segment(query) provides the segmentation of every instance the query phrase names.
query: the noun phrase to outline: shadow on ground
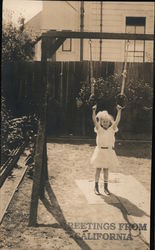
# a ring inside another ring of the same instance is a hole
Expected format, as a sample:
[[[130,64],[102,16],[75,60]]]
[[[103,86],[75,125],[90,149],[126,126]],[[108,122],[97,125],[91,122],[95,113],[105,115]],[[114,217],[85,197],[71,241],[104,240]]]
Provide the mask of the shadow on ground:
[[[112,193],[110,194],[112,195],[108,196],[102,194],[100,195],[101,199],[105,199],[103,200],[108,204],[113,206],[117,208],[121,211],[122,215],[126,222],[130,225],[129,228],[129,234],[131,234],[133,238],[134,237],[140,237],[143,242],[148,246],[150,245],[143,239],[142,235],[141,237],[141,232],[139,228],[140,227],[135,227],[135,222],[130,217],[130,216],[141,217],[143,216],[150,217],[148,214],[141,209],[139,208],[134,204],[127,199],[123,197],[115,195],[116,194]],[[111,201],[114,200],[114,202]],[[119,202],[116,202],[117,201]]]
[[[46,227],[59,228],[63,228],[65,231],[69,236],[71,238],[78,244],[81,249],[90,250],[92,250],[91,249],[83,239],[79,236],[76,233],[67,223],[60,206],[54,193],[51,187],[49,182],[47,182],[46,186],[46,190],[49,197],[49,199],[48,200],[45,196],[42,200],[43,205],[45,206],[47,210],[51,213],[53,217],[57,220],[58,224],[57,223],[51,224],[38,224],[39,227]]]
[[[128,218],[127,216],[129,215],[139,217],[145,216],[144,215],[149,217],[149,216],[146,212],[139,208],[134,204],[127,199],[123,197],[115,195],[114,193],[111,193],[110,196],[108,196],[101,194],[100,196],[106,203],[116,207],[120,209],[125,220],[128,222]],[[111,201],[114,200],[114,202]],[[125,205],[125,206],[123,205],[124,203]],[[119,202],[116,202],[117,201]]]

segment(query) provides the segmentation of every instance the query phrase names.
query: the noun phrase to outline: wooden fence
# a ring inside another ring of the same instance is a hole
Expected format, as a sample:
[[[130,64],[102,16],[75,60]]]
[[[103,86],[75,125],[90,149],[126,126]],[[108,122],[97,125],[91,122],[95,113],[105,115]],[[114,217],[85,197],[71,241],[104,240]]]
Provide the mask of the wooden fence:
[[[85,119],[85,114],[77,109],[76,104],[76,98],[80,89],[81,82],[89,79],[89,61],[85,61],[83,62],[48,62],[47,73],[47,78],[50,87],[49,92],[48,118],[47,127],[49,133],[60,134],[89,135],[93,135],[93,129],[92,124],[90,121],[91,115]],[[32,112],[38,108],[43,90],[41,79],[41,62],[26,62],[24,63],[17,63],[5,65],[2,69],[2,86],[9,99],[12,106],[17,115],[24,114]],[[153,63],[128,63],[128,67],[127,81],[130,79],[142,79],[151,84],[153,83]],[[97,62],[93,62],[94,77],[106,77],[113,74],[121,74],[123,70],[123,63],[119,62]],[[152,115],[148,118],[152,120]],[[127,130],[132,130],[131,128],[127,128]]]

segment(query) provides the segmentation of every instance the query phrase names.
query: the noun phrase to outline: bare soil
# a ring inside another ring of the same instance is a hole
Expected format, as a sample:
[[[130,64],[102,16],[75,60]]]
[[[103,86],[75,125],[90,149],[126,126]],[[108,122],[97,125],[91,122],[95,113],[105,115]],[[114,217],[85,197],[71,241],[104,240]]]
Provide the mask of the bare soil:
[[[47,186],[46,197],[43,201],[39,201],[38,214],[38,227],[28,227],[32,185],[32,181],[26,174],[10,204],[8,211],[4,218],[0,228],[0,247],[5,250],[11,249],[18,250],[16,249],[49,250],[76,250],[80,249],[87,250],[106,250],[110,249],[115,250],[119,249],[124,250],[145,250],[150,248],[139,237],[135,237],[132,241],[128,240],[91,240],[75,237],[75,234],[78,230],[66,225],[70,222],[106,222],[111,223],[124,222],[124,217],[120,206],[116,207],[98,204],[94,205],[88,205],[83,195],[79,190],[75,183],[75,179],[94,179],[94,173],[89,164],[89,161],[94,149],[92,145],[87,144],[59,143],[48,142],[47,146],[48,150],[48,159],[49,181]],[[151,163],[151,144],[132,143],[132,144],[125,143],[117,145],[117,152],[120,163],[120,167],[111,171],[134,176],[150,193]]]

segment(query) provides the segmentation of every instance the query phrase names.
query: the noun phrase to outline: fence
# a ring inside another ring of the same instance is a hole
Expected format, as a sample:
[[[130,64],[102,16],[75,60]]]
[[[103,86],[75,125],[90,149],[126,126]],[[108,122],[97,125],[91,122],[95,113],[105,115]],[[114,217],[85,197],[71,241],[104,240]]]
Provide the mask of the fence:
[[[62,134],[87,135],[93,135],[93,129],[91,119],[91,111],[87,109],[87,116],[83,111],[79,111],[76,106],[76,98],[80,89],[81,82],[89,79],[89,61],[82,62],[48,62],[47,73],[47,78],[50,87],[49,91],[48,116],[47,128],[49,133]],[[39,101],[42,94],[43,88],[41,80],[41,62],[25,62],[23,63],[17,63],[5,65],[2,69],[2,85],[4,90],[10,101],[12,107],[16,113],[16,115],[25,115],[26,113],[33,112],[39,105]],[[128,63],[128,70],[127,81],[130,79],[141,79],[152,84],[153,82],[153,63]],[[94,77],[106,77],[113,74],[121,74],[123,70],[123,63],[115,62],[98,62],[94,61],[93,64]],[[141,132],[145,134],[146,129],[150,131],[152,123],[152,113],[147,114],[147,117],[146,122]],[[126,132],[136,132],[136,124],[126,126]],[[127,109],[124,113],[124,119],[132,120],[132,114]]]

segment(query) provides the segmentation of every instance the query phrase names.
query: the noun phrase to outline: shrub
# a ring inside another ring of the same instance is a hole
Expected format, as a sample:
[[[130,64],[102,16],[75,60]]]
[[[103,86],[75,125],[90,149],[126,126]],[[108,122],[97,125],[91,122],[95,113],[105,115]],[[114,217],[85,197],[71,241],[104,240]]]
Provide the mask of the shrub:
[[[36,116],[35,115],[31,116],[24,116],[16,118],[13,117],[11,110],[8,109],[4,96],[2,96],[1,105],[2,105],[1,112],[1,164],[5,163],[6,162],[8,158],[12,156],[12,152],[24,142],[28,144],[31,140],[33,135],[37,133],[37,128],[38,120]]]
[[[32,59],[34,55],[34,39],[36,38],[31,38],[35,36],[32,36],[29,32],[25,30],[24,22],[24,18],[21,17],[18,22],[18,26],[13,23],[12,18],[12,13],[8,13],[7,13],[6,17],[4,14],[2,29],[2,63],[5,63],[17,61],[27,61]],[[11,17],[8,22],[8,17],[9,14],[10,14]]]
[[[150,111],[152,110],[153,94],[153,90],[152,83],[148,83],[142,80],[135,80],[131,79],[126,82],[125,88],[125,94],[127,97],[127,105],[123,112],[122,120],[126,122],[124,129],[133,132],[149,132],[145,130],[150,130],[152,125],[152,115]],[[115,116],[116,112],[116,96],[121,92],[122,76],[116,74],[114,75],[109,75],[106,79],[102,78],[95,79],[94,89],[94,93],[98,109],[97,108],[97,112],[100,110],[107,109],[111,114]],[[81,88],[77,99],[77,103],[78,109],[86,110],[85,114],[90,120],[90,115],[87,114],[89,108],[89,114],[91,111],[91,101],[89,98],[91,94],[91,87],[89,82],[84,82],[81,84]]]
[[[145,81],[141,80],[136,80],[130,79],[126,84],[125,89],[125,93],[128,99],[128,105],[139,105],[143,108],[152,106],[153,95],[153,91],[152,84],[150,83],[146,83]],[[95,80],[94,90],[95,94],[96,101],[100,103],[100,101],[108,100],[109,104],[112,103],[112,104],[116,101],[116,97],[121,91],[122,76],[116,74],[112,75],[105,79],[103,78],[99,78]],[[81,101],[81,107],[83,107],[86,105],[90,105],[90,101],[89,98],[91,94],[90,91],[91,91],[91,87],[89,82],[83,82],[79,93],[78,100],[80,103]]]

